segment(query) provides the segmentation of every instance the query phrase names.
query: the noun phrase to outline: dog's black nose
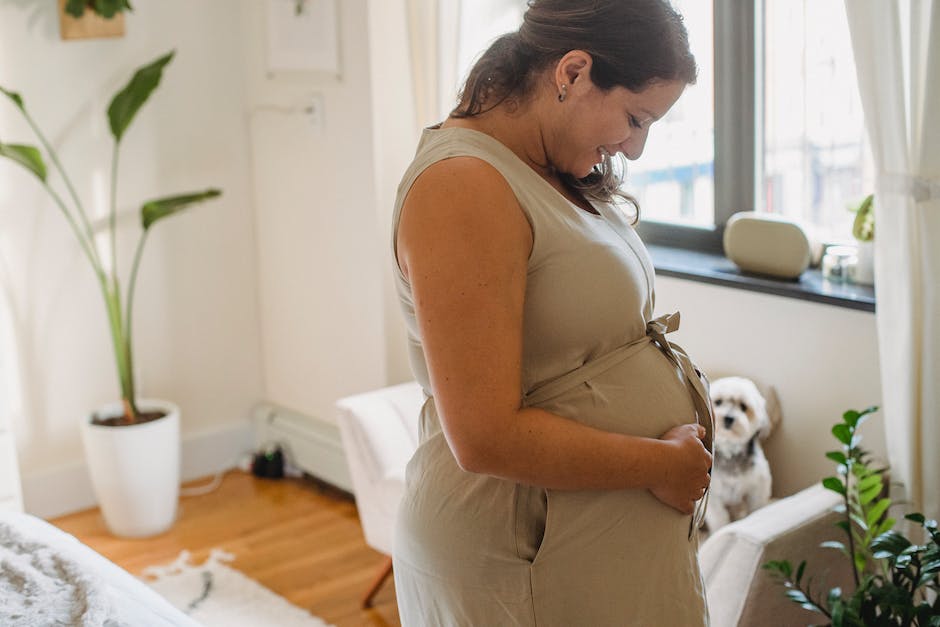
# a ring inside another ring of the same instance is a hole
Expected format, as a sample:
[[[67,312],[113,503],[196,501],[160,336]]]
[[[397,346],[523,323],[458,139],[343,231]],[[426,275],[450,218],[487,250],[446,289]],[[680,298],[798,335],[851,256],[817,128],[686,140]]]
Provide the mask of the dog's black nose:
[[[724,425],[726,429],[730,429],[733,426],[734,422],[734,418],[731,416],[725,416],[724,419]]]

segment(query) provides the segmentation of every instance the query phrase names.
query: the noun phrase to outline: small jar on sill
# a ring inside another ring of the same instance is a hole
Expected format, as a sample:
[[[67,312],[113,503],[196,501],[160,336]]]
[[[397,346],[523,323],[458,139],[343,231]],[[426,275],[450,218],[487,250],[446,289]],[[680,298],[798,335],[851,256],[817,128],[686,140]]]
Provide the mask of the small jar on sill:
[[[854,247],[841,245],[835,245],[827,247],[822,258],[821,267],[823,278],[834,283],[845,283],[849,280],[850,272],[850,268],[858,263],[857,256],[857,252]]]

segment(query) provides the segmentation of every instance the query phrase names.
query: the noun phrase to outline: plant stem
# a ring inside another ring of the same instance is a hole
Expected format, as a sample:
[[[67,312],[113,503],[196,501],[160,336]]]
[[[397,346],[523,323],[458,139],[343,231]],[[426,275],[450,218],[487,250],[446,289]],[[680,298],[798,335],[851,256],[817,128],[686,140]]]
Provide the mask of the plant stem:
[[[129,403],[130,398],[129,393],[133,391],[128,377],[129,370],[127,346],[127,340],[124,330],[121,314],[120,293],[109,288],[106,295],[107,309],[118,372],[125,409],[124,423],[131,424],[137,419],[133,402]],[[128,405],[132,411],[127,412]]]
[[[847,536],[848,534],[850,560],[852,564],[854,582],[857,590],[860,584],[860,578],[856,561],[854,542],[854,534],[852,533],[853,523],[851,516],[851,510],[849,502],[850,482],[852,474],[852,466],[855,462],[854,456],[855,450],[850,444],[848,451],[848,461],[850,462],[847,466],[845,491],[844,495],[845,514],[848,525]],[[853,438],[854,436],[855,428],[851,428],[850,433]]]
[[[115,141],[112,158],[110,201],[109,222],[109,228],[111,248],[111,261],[112,259],[111,274],[115,288],[118,283],[117,260],[116,233],[116,203],[119,144]]]
[[[119,142],[115,140],[112,159],[109,222],[109,231],[111,246],[111,269],[112,299],[110,303],[112,310],[108,310],[112,321],[112,331],[115,342],[115,349],[121,385],[125,419],[129,424],[136,421],[138,413],[136,406],[129,340],[129,336],[121,312],[121,298],[117,259],[116,228],[117,181],[119,157]]]
[[[94,257],[92,263],[97,269],[101,269],[101,263],[97,248],[94,243],[94,233],[83,206],[55,151],[30,115],[26,112],[25,108],[21,110],[25,118],[35,134],[43,145],[64,182],[71,196],[85,229],[88,244]],[[76,235],[81,242],[86,242],[77,227],[73,226]],[[70,212],[64,210],[70,216]],[[64,206],[60,201],[60,206]]]
[[[134,378],[132,352],[132,326],[133,302],[139,266],[142,257],[142,253],[149,230],[145,229],[141,235],[136,250],[129,280],[125,318],[126,337],[125,341],[127,356],[129,382],[130,400],[135,416],[137,412],[135,403],[134,388],[135,385]]]

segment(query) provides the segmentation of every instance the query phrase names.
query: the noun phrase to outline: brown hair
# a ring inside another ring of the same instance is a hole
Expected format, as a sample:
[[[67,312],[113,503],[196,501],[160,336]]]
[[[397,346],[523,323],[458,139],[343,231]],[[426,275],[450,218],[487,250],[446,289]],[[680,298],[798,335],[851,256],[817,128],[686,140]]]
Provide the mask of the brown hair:
[[[572,50],[583,50],[593,57],[590,80],[602,90],[620,86],[635,92],[641,91],[655,81],[682,81],[690,85],[696,81],[697,67],[689,48],[687,32],[682,18],[666,0],[530,0],[523,23],[518,31],[501,36],[486,50],[471,70],[459,96],[459,105],[450,113],[453,118],[466,118],[481,114],[504,103],[517,104],[533,94],[536,77],[546,68]],[[562,173],[566,183],[589,196],[607,202],[621,197],[639,209],[635,199],[619,190],[625,167],[615,168],[610,155],[604,155],[603,161],[583,180]]]

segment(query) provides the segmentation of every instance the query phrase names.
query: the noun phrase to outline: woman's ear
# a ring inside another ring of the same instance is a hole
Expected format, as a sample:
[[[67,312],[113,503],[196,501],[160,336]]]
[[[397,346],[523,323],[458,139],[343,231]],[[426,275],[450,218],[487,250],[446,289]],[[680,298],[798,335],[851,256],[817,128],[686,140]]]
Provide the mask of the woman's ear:
[[[559,61],[556,66],[555,76],[556,88],[560,90],[562,85],[575,86],[580,80],[583,84],[585,78],[589,81],[590,71],[593,60],[590,54],[582,50],[572,50],[565,54]]]

